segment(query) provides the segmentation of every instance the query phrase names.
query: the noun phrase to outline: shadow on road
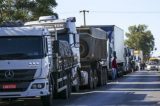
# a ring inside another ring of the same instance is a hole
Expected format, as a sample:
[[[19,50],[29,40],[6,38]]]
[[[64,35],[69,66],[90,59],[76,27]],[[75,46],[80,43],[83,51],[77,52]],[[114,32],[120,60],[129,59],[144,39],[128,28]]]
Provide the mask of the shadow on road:
[[[160,102],[159,104],[160,98],[160,76],[156,73],[158,72],[148,72],[142,71],[144,72],[137,72],[130,74],[127,75],[115,81],[109,82],[106,86],[99,88],[96,89],[92,91],[88,90],[84,90],[80,92],[76,93],[72,93],[72,95],[70,99],[64,100],[54,100],[54,106],[160,106]],[[0,106],[42,106],[40,100],[34,99],[28,99],[24,101],[19,101],[8,103],[0,103]]]

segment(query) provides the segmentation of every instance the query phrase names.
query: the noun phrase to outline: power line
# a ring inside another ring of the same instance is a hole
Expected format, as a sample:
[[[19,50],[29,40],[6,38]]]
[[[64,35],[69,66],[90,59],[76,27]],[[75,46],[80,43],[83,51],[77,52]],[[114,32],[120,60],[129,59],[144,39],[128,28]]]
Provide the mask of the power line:
[[[105,13],[118,14],[160,14],[160,11],[91,11],[89,12],[100,13]]]
[[[96,13],[96,14],[160,14],[160,11],[88,11],[88,12],[90,12],[90,13]],[[58,12],[62,14],[74,14],[74,13],[77,13],[77,11],[65,11],[65,12]],[[83,10],[81,12],[83,12]],[[87,11],[87,10],[86,10]]]

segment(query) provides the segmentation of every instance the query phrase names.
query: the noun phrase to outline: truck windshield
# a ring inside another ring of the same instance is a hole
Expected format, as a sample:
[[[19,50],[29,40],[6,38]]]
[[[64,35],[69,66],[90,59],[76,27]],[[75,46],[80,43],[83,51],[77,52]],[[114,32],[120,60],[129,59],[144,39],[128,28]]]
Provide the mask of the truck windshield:
[[[16,36],[12,37],[11,36],[9,37],[0,37],[0,60],[6,60],[23,59],[35,59],[42,58],[44,56],[43,49],[43,41],[42,37],[32,36],[34,37],[27,37],[23,36],[19,37],[14,37]]]

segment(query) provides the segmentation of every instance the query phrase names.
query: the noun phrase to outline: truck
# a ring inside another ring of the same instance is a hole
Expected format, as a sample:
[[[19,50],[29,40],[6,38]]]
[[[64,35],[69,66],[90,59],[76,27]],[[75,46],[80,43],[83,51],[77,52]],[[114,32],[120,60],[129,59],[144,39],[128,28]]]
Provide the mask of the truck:
[[[133,58],[134,57],[133,53],[133,49],[132,49],[127,46],[125,46],[124,51],[125,65],[124,75],[125,74],[129,73],[133,71],[134,71],[135,68]]]
[[[74,56],[74,60],[78,61],[75,67],[72,72],[72,82],[71,80],[73,90],[76,91],[78,91],[80,86],[85,85],[92,89],[93,88],[94,88],[98,85],[106,84],[104,80],[106,80],[100,76],[105,75],[107,74],[103,74],[103,72],[99,71],[93,71],[92,73],[92,70],[97,70],[97,66],[92,67],[91,68],[91,64],[94,65],[93,64],[97,65],[98,61],[100,63],[104,63],[103,58],[100,57],[100,53],[102,52],[102,54],[107,51],[104,49],[105,50],[100,49],[99,58],[97,59],[96,54],[97,56],[96,50],[95,48],[98,47],[96,43],[98,42],[100,45],[99,41],[103,41],[102,42],[106,41],[106,36],[105,39],[101,39],[100,37],[104,38],[104,33],[106,34],[105,32],[99,29],[88,28],[87,30],[77,30],[75,24],[75,18],[69,17],[71,18],[63,19],[53,19],[53,17],[49,16],[41,16],[38,21],[33,21],[25,23],[25,26],[41,26],[45,27],[52,33],[53,29],[57,31],[57,39],[60,40],[64,40],[68,41],[71,46]],[[88,35],[86,36],[90,35],[87,39],[90,43],[88,48],[89,48],[89,56],[88,53],[86,58],[85,53],[83,55],[83,52],[86,52],[82,43],[83,43],[84,40],[81,39],[86,39],[86,37],[84,37],[84,33]],[[99,64],[99,67],[103,69],[104,72],[106,66],[100,67],[102,65],[100,64]],[[84,68],[84,63],[88,64],[86,63],[89,62],[89,63],[87,66],[87,68]],[[82,69],[87,69],[87,71],[82,71]],[[94,48],[90,46],[94,45],[96,47]],[[85,72],[88,72],[88,69],[90,72],[86,74]],[[98,78],[100,79],[101,77],[101,81],[98,80]],[[97,42],[91,42],[92,40]],[[89,31],[87,32],[82,32],[84,31]],[[90,59],[87,62],[86,60]],[[103,44],[105,47],[106,45]],[[95,59],[97,60],[93,60],[94,59]]]
[[[83,86],[88,86],[88,88],[92,89],[97,87],[97,85],[99,86],[106,85],[107,81],[107,41],[106,32],[99,28],[97,28],[81,26],[82,27],[77,27],[77,31],[80,37],[80,58],[81,68],[79,69],[80,77],[80,85]]]
[[[111,65],[113,56],[115,54],[117,58],[116,60],[117,60],[118,69],[117,76],[122,76],[124,74],[125,66],[125,62],[124,47],[125,49],[124,42],[124,33],[123,29],[120,28],[115,25],[91,25],[92,27],[99,28],[103,30],[107,33],[106,36],[108,37],[107,46],[108,44],[107,49],[108,55],[107,59],[108,73],[108,78],[111,79],[111,73],[112,75],[111,71],[112,69]]]
[[[141,50],[134,50],[134,61],[135,59],[136,70],[140,70],[141,69],[141,65],[143,62],[143,51]]]
[[[75,65],[74,63],[74,68],[72,68],[71,77],[71,84],[72,84],[71,88],[72,90],[77,92],[78,90],[79,92],[79,80],[78,73],[77,69],[78,70],[80,66],[80,54],[79,50],[80,52],[79,43],[79,35],[77,33],[75,24],[76,20],[76,18],[75,17],[71,17],[64,19],[58,19],[54,16],[42,16],[38,18],[40,19],[39,20],[26,22],[24,25],[25,26],[37,26],[35,27],[41,26],[47,28],[50,33],[52,34],[56,33],[57,35],[55,39],[54,37],[54,39],[67,41],[71,47],[74,59]]]
[[[56,27],[60,27],[67,24],[66,23],[58,24],[46,27],[55,27],[50,29],[40,26],[34,26],[12,27],[0,27],[0,50],[1,48],[0,55],[0,100],[10,100],[14,99],[23,98],[40,97],[41,100],[44,106],[53,106],[53,98],[68,98],[71,93],[72,80],[76,80],[72,78],[73,72],[77,67],[78,63],[78,53],[76,58],[72,47],[77,46],[74,41],[75,40],[70,38],[72,37],[76,39],[76,34],[68,32],[71,30],[65,28],[61,28],[58,30],[56,30]],[[58,38],[58,34],[62,34],[62,36],[68,38],[63,40]],[[75,23],[75,18],[66,20]],[[44,20],[44,17],[40,19]],[[67,40],[72,40],[70,42]],[[50,18],[52,17],[47,17]],[[76,27],[75,30],[76,32]]]

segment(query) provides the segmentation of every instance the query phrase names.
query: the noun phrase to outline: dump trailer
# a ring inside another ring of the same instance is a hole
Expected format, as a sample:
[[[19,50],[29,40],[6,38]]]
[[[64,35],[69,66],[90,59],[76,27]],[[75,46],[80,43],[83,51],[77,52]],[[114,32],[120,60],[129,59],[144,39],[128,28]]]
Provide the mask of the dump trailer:
[[[79,82],[78,73],[77,69],[78,70],[80,66],[80,60],[79,43],[79,35],[77,33],[75,24],[76,20],[75,17],[71,17],[64,19],[58,19],[53,16],[43,16],[39,17],[39,20],[27,22],[26,21],[25,26],[34,26],[39,27],[37,26],[42,26],[48,29],[50,33],[54,35],[55,32],[57,35],[54,39],[67,41],[69,44],[72,50],[72,51],[74,58],[74,65],[72,69],[71,78],[72,76],[71,80],[72,88],[73,91],[79,91]],[[65,48],[65,44],[64,47],[62,45],[62,49],[63,48]]]
[[[72,70],[74,69],[75,63],[74,57],[72,49],[70,45],[67,41],[63,40],[59,40],[55,39],[57,36],[57,32],[50,34],[47,28],[41,27],[0,27],[0,50],[1,48],[0,55],[0,100],[8,100],[21,98],[25,98],[40,97],[42,102],[44,106],[53,106],[53,98],[59,97],[64,98],[68,98],[70,94],[71,90],[71,80]]]
[[[125,49],[124,42],[124,33],[123,29],[120,28],[114,25],[92,25],[92,27],[99,28],[105,31],[108,34],[106,35],[108,38],[107,44],[108,58],[107,60],[108,64],[108,73],[109,77],[107,78],[111,79],[111,73],[112,67],[111,68],[112,59],[115,52],[117,58],[118,70],[117,74],[118,76],[122,76],[124,74],[125,66],[124,47]]]
[[[80,37],[80,59],[81,67],[79,70],[80,82],[81,86],[87,85],[90,89],[95,88],[97,85],[102,86],[100,85],[105,85],[107,81],[107,41],[106,32],[98,28],[86,27],[77,27],[77,31]]]

